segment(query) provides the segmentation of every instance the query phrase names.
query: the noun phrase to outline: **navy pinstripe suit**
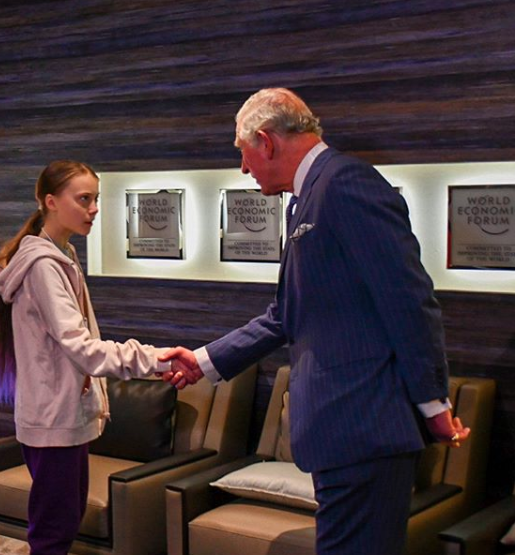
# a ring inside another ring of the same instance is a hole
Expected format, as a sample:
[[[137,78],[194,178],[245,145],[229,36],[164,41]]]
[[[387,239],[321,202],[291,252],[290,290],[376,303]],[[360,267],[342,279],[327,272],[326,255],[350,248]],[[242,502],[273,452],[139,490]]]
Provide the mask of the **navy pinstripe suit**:
[[[319,155],[307,174],[289,230],[297,238],[288,240],[284,249],[276,298],[265,314],[207,346],[211,361],[225,380],[288,341],[291,364],[290,398],[292,451],[297,464],[301,469],[315,473],[355,465],[419,450],[424,444],[414,411],[414,405],[447,396],[447,371],[439,306],[434,298],[432,284],[420,262],[419,246],[411,231],[405,201],[372,166],[329,148]]]

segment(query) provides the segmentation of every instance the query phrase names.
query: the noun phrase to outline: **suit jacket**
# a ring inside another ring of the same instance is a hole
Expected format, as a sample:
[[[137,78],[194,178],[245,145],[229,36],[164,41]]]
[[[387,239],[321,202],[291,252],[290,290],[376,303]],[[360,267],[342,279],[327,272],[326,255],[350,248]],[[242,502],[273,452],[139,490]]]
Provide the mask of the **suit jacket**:
[[[433,295],[432,282],[421,264],[418,242],[412,233],[404,200],[372,166],[328,148],[318,156],[307,175],[289,229],[290,236],[284,248],[276,297],[264,314],[206,347],[212,362],[224,379],[228,379],[287,341],[291,360],[290,398],[292,451],[297,465],[305,471],[318,471],[419,449],[424,445],[414,405],[447,396],[447,372],[440,309]]]

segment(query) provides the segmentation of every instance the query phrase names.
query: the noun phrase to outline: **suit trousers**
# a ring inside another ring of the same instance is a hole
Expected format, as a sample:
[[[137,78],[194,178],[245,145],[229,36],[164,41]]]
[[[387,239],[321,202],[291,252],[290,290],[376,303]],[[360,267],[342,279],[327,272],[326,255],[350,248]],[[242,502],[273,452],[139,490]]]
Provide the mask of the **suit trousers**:
[[[23,454],[33,481],[30,493],[28,510],[29,516],[28,539],[32,555],[66,555],[75,539],[86,508],[89,482],[88,457],[88,444],[68,447],[49,447],[39,448],[23,445]]]
[[[404,548],[416,462],[418,458],[418,451],[364,462],[349,466],[312,473],[315,491],[319,507],[316,513],[317,535],[317,555],[401,555]]]

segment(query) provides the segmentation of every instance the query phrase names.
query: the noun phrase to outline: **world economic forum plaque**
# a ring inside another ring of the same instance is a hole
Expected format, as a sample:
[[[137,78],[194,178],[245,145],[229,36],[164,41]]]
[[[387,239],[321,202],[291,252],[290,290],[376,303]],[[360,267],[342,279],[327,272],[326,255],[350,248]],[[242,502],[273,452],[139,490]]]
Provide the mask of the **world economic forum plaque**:
[[[259,190],[221,190],[221,261],[271,262],[279,262],[281,256],[282,242],[281,238],[282,222],[282,196],[264,196]]]
[[[448,257],[447,267],[451,269],[515,269],[515,185],[478,185],[474,186],[449,186],[449,194]]]
[[[184,190],[126,190],[127,214],[127,235],[128,241],[127,258],[164,258],[183,259],[182,207]]]

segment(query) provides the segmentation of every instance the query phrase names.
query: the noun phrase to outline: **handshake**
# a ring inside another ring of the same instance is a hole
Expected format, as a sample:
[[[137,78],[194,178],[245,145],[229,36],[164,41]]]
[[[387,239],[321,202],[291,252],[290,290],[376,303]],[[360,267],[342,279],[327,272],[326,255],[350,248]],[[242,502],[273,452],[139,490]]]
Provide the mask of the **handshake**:
[[[197,383],[204,375],[197,361],[195,354],[190,350],[183,347],[176,347],[171,349],[157,359],[162,362],[170,362],[170,370],[163,373],[156,373],[163,381],[167,382],[178,389],[182,389],[188,385]]]

